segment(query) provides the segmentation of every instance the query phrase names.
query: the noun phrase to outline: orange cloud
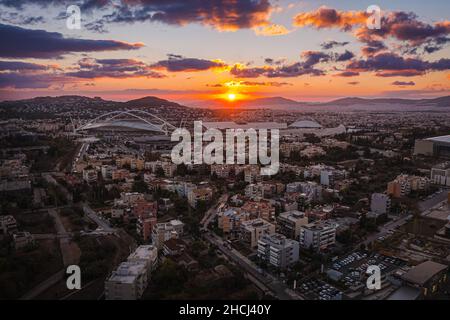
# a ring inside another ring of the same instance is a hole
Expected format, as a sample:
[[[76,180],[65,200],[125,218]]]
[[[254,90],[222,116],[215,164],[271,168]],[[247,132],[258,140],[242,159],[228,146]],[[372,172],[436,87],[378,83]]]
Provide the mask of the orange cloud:
[[[341,11],[323,6],[316,10],[316,11],[300,13],[295,16],[293,22],[294,26],[299,27],[311,26],[319,29],[324,28],[331,28],[335,27],[347,30],[351,29],[355,25],[361,24],[365,23],[368,17],[368,13],[361,11]]]
[[[254,29],[256,35],[267,36],[277,36],[289,34],[292,30],[288,30],[285,26],[277,24],[270,24],[270,25],[258,27]]]

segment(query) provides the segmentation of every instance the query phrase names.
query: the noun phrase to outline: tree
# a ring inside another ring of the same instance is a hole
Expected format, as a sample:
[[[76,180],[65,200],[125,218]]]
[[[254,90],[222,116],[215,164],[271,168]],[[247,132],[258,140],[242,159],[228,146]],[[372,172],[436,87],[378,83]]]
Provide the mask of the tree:
[[[149,189],[147,184],[141,179],[136,179],[133,184],[132,189],[133,192],[145,193],[149,193]]]

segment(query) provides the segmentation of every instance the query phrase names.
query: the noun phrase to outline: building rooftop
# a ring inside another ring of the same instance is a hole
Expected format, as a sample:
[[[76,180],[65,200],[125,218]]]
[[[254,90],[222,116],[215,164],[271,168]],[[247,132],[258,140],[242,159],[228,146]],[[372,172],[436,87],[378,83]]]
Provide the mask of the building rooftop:
[[[299,120],[289,125],[290,128],[322,128],[322,126],[318,123],[314,121],[308,120]]]
[[[412,268],[405,274],[401,277],[405,280],[422,286],[434,276],[447,268],[447,266],[431,261],[426,261]]]
[[[157,249],[155,246],[151,245],[141,245],[127,258],[130,259],[143,259],[141,260],[155,259],[157,256]]]

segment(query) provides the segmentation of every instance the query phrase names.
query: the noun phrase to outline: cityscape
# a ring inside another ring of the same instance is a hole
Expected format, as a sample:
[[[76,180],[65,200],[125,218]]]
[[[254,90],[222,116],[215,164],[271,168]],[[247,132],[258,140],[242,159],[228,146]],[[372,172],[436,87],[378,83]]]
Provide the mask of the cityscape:
[[[266,0],[218,1],[0,1],[0,213],[0,300],[102,300],[253,301],[254,309],[244,305],[234,311],[241,315],[271,315],[270,303],[279,300],[450,300],[450,91],[449,2],[433,0],[427,8],[419,1],[380,2],[373,8],[372,3],[325,1],[270,1]],[[200,307],[190,310],[188,305],[177,314],[211,317],[216,310]],[[382,8],[378,25],[371,25],[373,16],[370,9]]]

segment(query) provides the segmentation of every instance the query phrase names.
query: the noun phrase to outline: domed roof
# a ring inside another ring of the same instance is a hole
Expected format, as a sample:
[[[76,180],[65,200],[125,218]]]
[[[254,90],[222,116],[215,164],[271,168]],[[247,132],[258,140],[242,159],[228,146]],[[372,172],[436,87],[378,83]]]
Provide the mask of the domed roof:
[[[289,125],[289,127],[296,128],[322,128],[322,126],[318,123],[314,121],[310,120],[299,120]]]

